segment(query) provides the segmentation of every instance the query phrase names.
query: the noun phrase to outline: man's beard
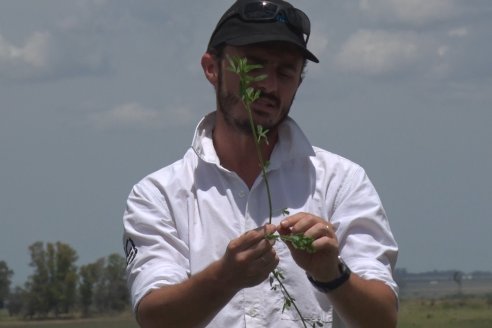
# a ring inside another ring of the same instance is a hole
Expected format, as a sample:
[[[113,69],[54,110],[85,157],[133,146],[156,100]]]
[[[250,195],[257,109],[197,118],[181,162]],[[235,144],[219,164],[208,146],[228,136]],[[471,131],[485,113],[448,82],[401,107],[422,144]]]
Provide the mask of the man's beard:
[[[219,65],[217,95],[218,109],[222,114],[226,123],[235,128],[240,132],[245,134],[252,135],[251,126],[248,115],[244,118],[234,117],[233,113],[233,109],[238,106],[241,106],[246,113],[241,97],[237,94],[224,91],[222,70]],[[262,124],[262,127],[271,131],[277,128],[286,118],[288,116],[293,99],[288,105],[288,106],[279,108],[282,114],[281,118],[276,122],[266,123]],[[277,108],[281,101],[276,96],[262,92],[259,98],[265,98],[274,103]]]

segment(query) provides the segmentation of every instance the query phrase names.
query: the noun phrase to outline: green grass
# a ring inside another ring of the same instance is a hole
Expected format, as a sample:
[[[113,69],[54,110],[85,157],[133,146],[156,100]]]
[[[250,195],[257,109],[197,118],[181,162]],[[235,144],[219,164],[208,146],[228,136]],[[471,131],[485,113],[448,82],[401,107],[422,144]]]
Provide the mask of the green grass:
[[[416,298],[404,299],[400,302],[399,321],[398,328],[488,328],[492,327],[492,294],[480,296],[452,296],[439,299],[423,299]],[[139,328],[130,312],[126,312],[117,316],[110,316],[102,318],[67,320],[28,321],[9,318],[4,312],[0,314],[0,328],[32,328],[36,327],[43,328]]]
[[[449,297],[437,300],[425,299],[414,299],[402,300],[400,304],[399,323],[398,328],[405,328],[427,327],[432,328],[488,328],[492,327],[492,304],[490,295],[483,297]]]
[[[82,319],[50,320],[26,320],[12,319],[5,316],[0,316],[0,328],[32,328],[36,327],[43,328],[137,328],[139,327],[130,313],[125,313],[120,315],[101,318]]]

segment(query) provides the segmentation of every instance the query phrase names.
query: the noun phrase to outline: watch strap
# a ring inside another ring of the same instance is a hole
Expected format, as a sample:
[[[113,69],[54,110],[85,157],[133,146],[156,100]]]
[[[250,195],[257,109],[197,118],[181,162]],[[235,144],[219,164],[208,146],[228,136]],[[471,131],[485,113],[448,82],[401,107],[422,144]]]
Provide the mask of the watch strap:
[[[339,256],[339,266],[340,276],[328,282],[321,282],[317,281],[307,274],[307,276],[312,285],[319,291],[325,293],[330,292],[336,289],[345,283],[350,277],[351,271],[341,258]]]

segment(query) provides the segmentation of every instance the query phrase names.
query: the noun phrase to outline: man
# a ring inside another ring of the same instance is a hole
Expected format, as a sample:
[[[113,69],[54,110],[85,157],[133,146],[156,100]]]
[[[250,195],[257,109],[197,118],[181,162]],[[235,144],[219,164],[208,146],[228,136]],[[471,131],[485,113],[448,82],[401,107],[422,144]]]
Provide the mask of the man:
[[[319,61],[307,48],[310,29],[308,16],[285,1],[238,0],[222,17],[211,37],[207,51],[202,58],[202,66],[206,77],[216,91],[217,110],[203,118],[196,130],[192,145],[182,159],[148,176],[135,185],[129,197],[124,217],[124,240],[128,263],[127,272],[135,314],[141,327],[304,327],[299,315],[292,306],[283,311],[284,297],[278,288],[273,288],[268,278],[274,269],[279,270],[285,278],[282,282],[287,288],[307,325],[318,323],[330,328],[337,317],[348,327],[395,327],[397,314],[397,288],[391,273],[396,261],[397,247],[377,193],[361,167],[339,156],[310,145],[298,126],[288,115],[294,97],[301,83],[306,60]],[[239,77],[228,69],[231,57],[247,58],[249,63],[262,65],[254,74],[267,74],[267,79],[254,82],[253,87],[261,92],[261,97],[251,105],[255,124],[268,128],[268,143],[262,146],[262,157],[269,160],[267,175],[274,213],[270,224],[266,189],[246,110],[239,94]],[[282,235],[301,234],[313,238],[314,254],[296,249],[288,242],[271,242],[266,236],[275,233]],[[290,215],[282,214],[285,207]]]

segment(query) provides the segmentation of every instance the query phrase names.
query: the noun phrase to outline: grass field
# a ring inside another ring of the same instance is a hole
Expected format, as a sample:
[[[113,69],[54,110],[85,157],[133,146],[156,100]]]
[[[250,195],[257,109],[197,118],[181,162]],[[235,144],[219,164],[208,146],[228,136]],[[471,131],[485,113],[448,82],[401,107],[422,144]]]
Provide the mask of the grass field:
[[[414,328],[418,327],[441,328],[488,328],[492,327],[492,297],[486,295],[478,297],[452,298],[449,297],[437,300],[427,299],[413,299],[403,300],[400,305],[399,323],[398,328]]]
[[[121,315],[109,317],[89,319],[63,320],[30,321],[18,320],[13,320],[4,316],[0,316],[0,328],[32,328],[36,327],[43,328],[138,328],[138,326],[130,313],[126,313]]]
[[[478,296],[446,297],[438,299],[418,298],[405,299],[400,302],[400,309],[399,328],[488,328],[492,327],[492,294]],[[8,327],[17,328],[32,328],[36,327],[45,328],[137,328],[138,326],[129,312],[118,316],[94,319],[76,320],[42,321],[30,321],[14,320],[10,319],[4,315],[0,316],[0,328]]]

